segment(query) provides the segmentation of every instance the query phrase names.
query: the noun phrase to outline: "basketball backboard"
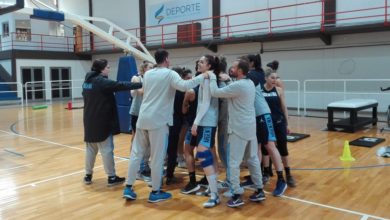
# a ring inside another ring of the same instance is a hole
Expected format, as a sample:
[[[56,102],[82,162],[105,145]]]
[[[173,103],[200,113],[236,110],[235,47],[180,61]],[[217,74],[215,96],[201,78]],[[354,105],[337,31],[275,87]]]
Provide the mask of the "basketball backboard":
[[[0,15],[2,15],[8,13],[24,8],[24,0],[0,0]]]

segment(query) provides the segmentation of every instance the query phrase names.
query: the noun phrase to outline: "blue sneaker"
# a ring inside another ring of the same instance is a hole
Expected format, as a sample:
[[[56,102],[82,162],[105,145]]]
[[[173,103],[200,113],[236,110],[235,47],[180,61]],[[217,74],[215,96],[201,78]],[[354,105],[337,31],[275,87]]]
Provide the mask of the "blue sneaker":
[[[272,194],[277,197],[282,196],[287,188],[287,184],[284,180],[280,179],[279,179],[276,184],[276,186]]]
[[[148,202],[155,203],[166,200],[170,199],[172,197],[171,193],[165,192],[161,190],[160,190],[156,192],[151,192],[149,196]]]
[[[123,192],[123,198],[125,198],[127,200],[135,200],[137,196],[135,192],[133,191],[132,187],[125,187],[124,191]]]
[[[244,203],[242,199],[241,200],[241,196],[237,195],[235,195],[227,202],[227,206],[233,208],[238,207],[244,205]]]
[[[258,202],[262,201],[266,199],[265,197],[265,193],[264,193],[263,189],[258,189],[257,191],[252,194],[249,198],[249,200],[254,202]]]
[[[250,178],[245,181],[240,183],[240,186],[245,189],[256,189],[254,184],[252,180]]]

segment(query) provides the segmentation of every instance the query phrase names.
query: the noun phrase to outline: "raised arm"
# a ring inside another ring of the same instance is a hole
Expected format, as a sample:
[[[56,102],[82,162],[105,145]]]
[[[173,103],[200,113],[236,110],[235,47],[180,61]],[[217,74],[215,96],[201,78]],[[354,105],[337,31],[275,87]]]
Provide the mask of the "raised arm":
[[[179,75],[179,74],[174,71],[172,71],[168,74],[170,74],[170,77],[172,77],[171,82],[171,86],[175,88],[177,90],[184,92],[195,87],[200,84],[203,80],[204,79],[204,75],[202,74],[190,80],[183,80]]]
[[[138,89],[142,87],[142,83],[137,83],[121,81],[116,81],[105,78],[101,78],[99,83],[103,90],[108,92],[112,92],[128,90]]]
[[[239,93],[237,91],[240,89],[238,84],[237,83],[233,83],[226,86],[222,88],[218,88],[215,74],[211,73],[210,76],[210,90],[211,94],[213,97],[224,98],[230,98],[238,96]]]
[[[133,90],[130,91],[131,95],[133,98],[138,95],[142,95],[143,93],[143,88],[139,88],[141,89]],[[140,76],[133,76],[131,80],[131,82],[136,83],[140,83],[141,81]]]

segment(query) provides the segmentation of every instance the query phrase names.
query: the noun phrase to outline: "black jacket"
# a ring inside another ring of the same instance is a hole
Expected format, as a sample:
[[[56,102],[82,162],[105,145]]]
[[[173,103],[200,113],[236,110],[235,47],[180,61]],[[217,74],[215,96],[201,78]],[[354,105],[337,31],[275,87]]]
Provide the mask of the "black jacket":
[[[119,82],[111,80],[97,72],[92,71],[92,72],[87,73],[83,86],[84,112],[83,123],[84,121],[84,142],[102,142],[110,135],[114,135],[120,133],[116,102],[114,92],[124,90],[138,89],[142,87],[142,83]]]

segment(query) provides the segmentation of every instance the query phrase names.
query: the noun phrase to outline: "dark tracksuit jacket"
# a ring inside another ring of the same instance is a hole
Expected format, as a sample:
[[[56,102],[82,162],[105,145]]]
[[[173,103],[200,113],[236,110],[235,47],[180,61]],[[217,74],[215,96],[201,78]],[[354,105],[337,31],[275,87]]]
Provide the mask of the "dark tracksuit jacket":
[[[114,93],[118,91],[127,90],[138,89],[142,87],[142,83],[120,82],[108,79],[97,72],[92,71],[92,72],[87,73],[83,86],[84,112],[83,116],[84,128],[84,142],[102,142],[110,135],[114,135],[120,133],[118,114],[116,104]]]

